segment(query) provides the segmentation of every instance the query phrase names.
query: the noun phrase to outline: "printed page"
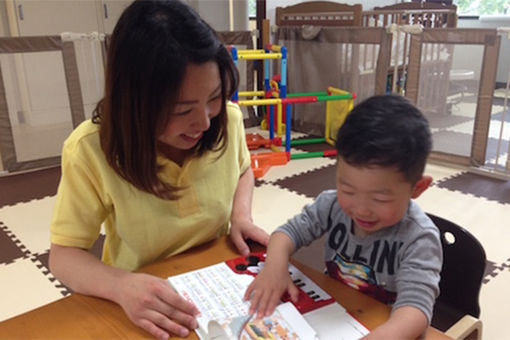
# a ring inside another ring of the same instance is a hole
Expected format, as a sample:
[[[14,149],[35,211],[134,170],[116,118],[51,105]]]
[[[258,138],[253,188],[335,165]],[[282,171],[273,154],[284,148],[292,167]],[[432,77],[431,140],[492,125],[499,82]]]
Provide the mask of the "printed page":
[[[276,320],[269,320],[267,324],[260,323],[260,320],[254,320],[248,315],[249,307],[249,302],[243,300],[244,293],[254,277],[246,274],[236,274],[225,262],[214,265],[190,272],[174,276],[168,278],[169,282],[179,294],[196,305],[201,312],[197,319],[200,328],[195,331],[202,340],[208,339],[208,333],[210,326],[215,340],[228,339],[258,340],[267,338],[261,337],[264,332],[264,325],[287,325],[282,328],[274,326],[282,334],[295,334],[289,331],[295,328],[297,337],[289,337],[289,339],[314,339],[314,337],[303,337],[299,334],[307,334],[311,330],[320,340],[357,340],[370,332],[341,306],[335,302],[329,303],[330,296],[293,266],[289,267],[291,275],[298,287],[305,288],[304,296],[314,302],[310,305],[315,309],[302,315],[292,303],[283,303],[278,308],[278,313],[284,313],[275,316]],[[296,315],[302,321],[296,322],[291,315]],[[321,301],[327,302],[327,305],[320,306]],[[287,311],[290,307],[294,311]],[[260,338],[255,338],[256,333]]]
[[[235,274],[224,262],[219,264],[207,267],[194,271],[170,277],[168,279],[170,283],[178,293],[188,300],[194,303],[201,312],[201,314],[197,319],[200,329],[197,333],[201,339],[205,339],[205,333],[207,332],[209,321],[214,320],[228,320],[236,317],[248,315],[249,303],[243,300],[244,293],[253,279],[251,275]]]
[[[255,316],[251,317],[240,317],[229,320],[225,320],[222,322],[210,321],[208,328],[209,340],[235,340],[239,339],[246,340],[310,340],[317,339],[317,334],[307,322],[292,303],[289,302],[280,304],[272,315],[259,320]]]
[[[317,333],[318,338],[321,340],[357,340],[368,334],[370,331],[346,311],[342,306],[337,303],[333,303],[307,313],[303,315],[309,324]]]

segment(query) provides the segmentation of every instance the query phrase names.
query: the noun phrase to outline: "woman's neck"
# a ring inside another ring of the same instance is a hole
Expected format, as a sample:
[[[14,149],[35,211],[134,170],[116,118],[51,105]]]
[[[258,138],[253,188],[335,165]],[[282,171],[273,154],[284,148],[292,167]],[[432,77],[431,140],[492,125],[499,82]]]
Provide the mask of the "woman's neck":
[[[181,167],[182,167],[187,157],[189,156],[190,152],[189,150],[183,150],[172,147],[162,143],[158,143],[158,150],[163,156],[172,161]]]

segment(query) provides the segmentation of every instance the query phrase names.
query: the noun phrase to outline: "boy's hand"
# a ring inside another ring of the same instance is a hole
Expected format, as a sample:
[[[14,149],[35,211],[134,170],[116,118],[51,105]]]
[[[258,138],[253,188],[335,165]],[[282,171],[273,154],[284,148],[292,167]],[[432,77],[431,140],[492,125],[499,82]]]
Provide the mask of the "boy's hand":
[[[275,308],[281,301],[281,296],[287,291],[292,301],[297,302],[299,292],[297,287],[293,283],[288,270],[288,265],[287,261],[278,261],[271,263],[266,263],[264,267],[247,289],[244,299],[250,301],[250,314],[257,313],[258,319],[272,314]]]

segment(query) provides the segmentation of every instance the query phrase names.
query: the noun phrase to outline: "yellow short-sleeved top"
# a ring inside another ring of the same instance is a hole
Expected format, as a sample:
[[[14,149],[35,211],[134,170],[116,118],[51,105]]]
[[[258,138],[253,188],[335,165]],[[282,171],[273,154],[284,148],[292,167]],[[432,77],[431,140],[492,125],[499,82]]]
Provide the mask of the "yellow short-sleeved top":
[[[57,245],[89,249],[98,237],[103,222],[106,235],[103,253],[103,263],[132,271],[151,262],[174,255],[191,247],[211,240],[228,232],[233,199],[239,178],[250,166],[250,157],[246,142],[241,112],[236,104],[227,103],[228,123],[228,142],[225,152],[218,158],[219,152],[208,152],[203,157],[187,160],[182,167],[165,158],[158,156],[158,163],[163,165],[161,177],[172,184],[186,186],[179,200],[164,200],[136,188],[121,177],[110,167],[100,146],[99,125],[86,121],[76,128],[65,142],[62,155],[62,177],[59,185],[53,219],[51,225],[51,242]]]

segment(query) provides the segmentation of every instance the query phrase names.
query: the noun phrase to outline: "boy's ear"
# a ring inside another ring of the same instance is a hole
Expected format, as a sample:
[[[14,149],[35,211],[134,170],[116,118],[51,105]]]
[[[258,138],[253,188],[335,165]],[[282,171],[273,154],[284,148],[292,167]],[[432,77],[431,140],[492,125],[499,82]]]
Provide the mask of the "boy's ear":
[[[411,198],[415,199],[419,197],[431,184],[433,180],[431,176],[422,176],[422,177],[415,185]]]

